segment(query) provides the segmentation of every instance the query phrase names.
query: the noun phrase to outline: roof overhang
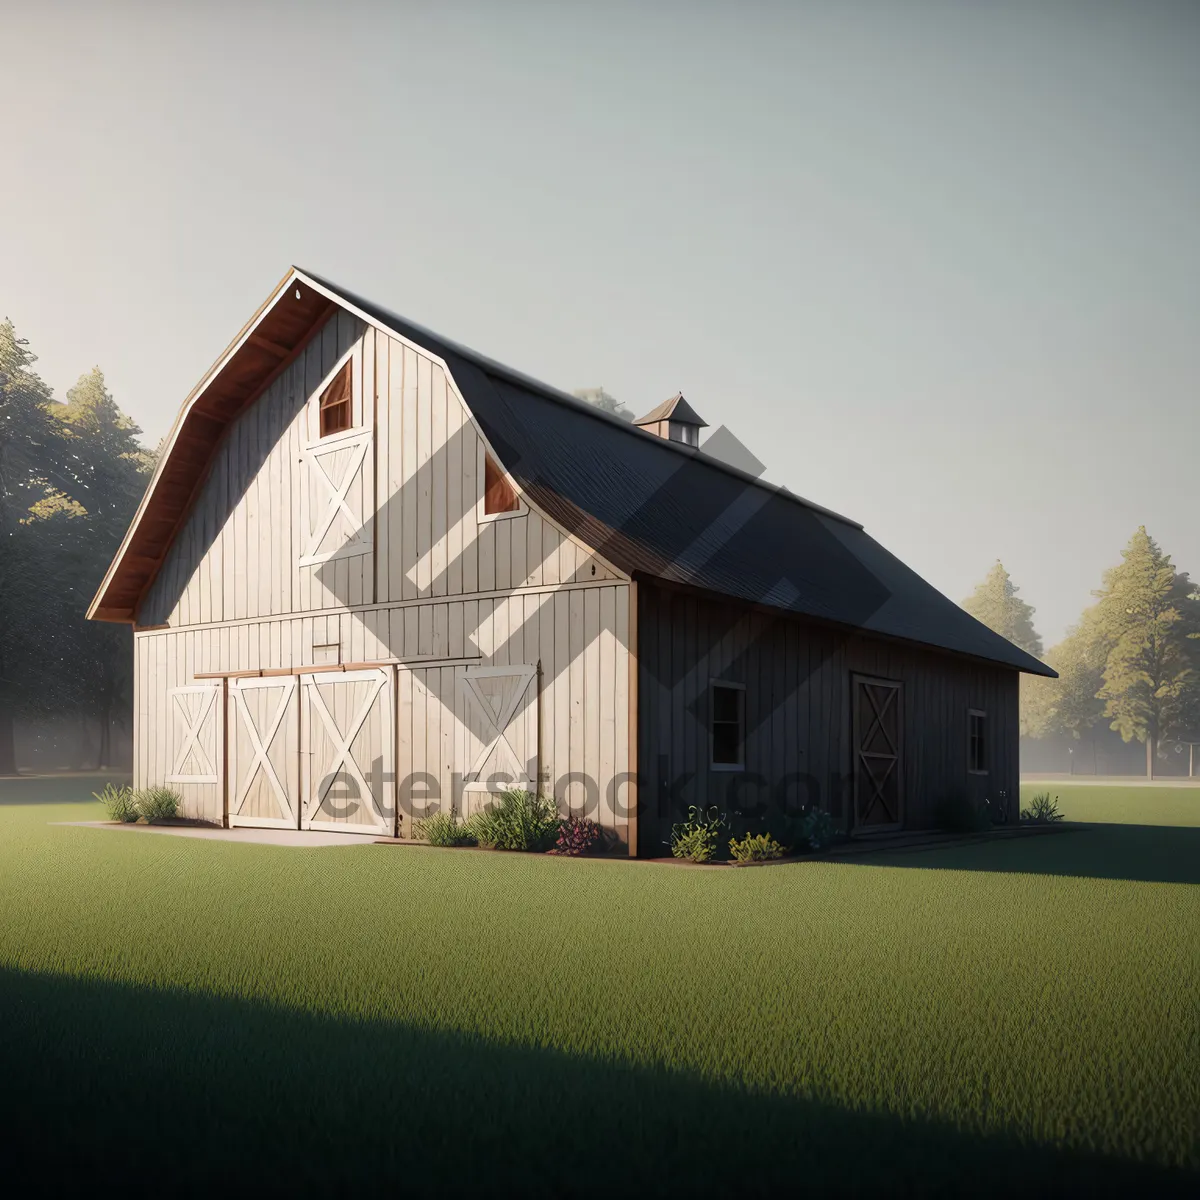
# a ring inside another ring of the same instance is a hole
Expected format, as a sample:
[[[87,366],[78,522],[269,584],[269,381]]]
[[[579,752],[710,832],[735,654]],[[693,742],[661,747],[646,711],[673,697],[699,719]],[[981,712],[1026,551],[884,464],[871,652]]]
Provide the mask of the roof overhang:
[[[208,474],[216,448],[234,419],[252,404],[294,358],[337,306],[330,296],[293,267],[187,397],[164,444],[153,475],[123,541],[88,610],[88,619],[133,624],[142,596],[155,577]]]

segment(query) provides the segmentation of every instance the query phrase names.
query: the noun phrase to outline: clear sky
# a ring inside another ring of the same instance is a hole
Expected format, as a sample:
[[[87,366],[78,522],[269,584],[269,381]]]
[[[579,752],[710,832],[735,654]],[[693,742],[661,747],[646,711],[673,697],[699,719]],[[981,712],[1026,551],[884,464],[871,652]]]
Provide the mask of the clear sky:
[[[1183,568],[1200,572],[1200,2],[1144,0],[763,4],[467,3],[0,3],[0,307],[40,357],[38,368],[59,396],[94,363],[152,443],[165,433],[186,393],[292,262],[313,269],[477,350],[566,389],[599,385],[640,413],[681,389],[712,426],[727,424],[767,465],[768,477],[852,517],[950,597],[960,601],[999,556],[1010,570],[1049,644],[1074,620],[1136,526],[1143,522]]]

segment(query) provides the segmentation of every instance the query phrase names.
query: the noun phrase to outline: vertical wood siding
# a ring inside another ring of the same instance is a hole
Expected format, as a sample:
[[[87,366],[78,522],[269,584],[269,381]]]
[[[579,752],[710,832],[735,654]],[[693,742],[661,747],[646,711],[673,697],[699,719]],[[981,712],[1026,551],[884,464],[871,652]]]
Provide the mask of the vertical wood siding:
[[[746,811],[786,794],[793,804],[816,803],[828,809],[841,824],[850,818],[850,681],[855,673],[902,682],[904,695],[903,760],[904,825],[910,829],[932,826],[938,802],[957,789],[976,800],[1005,806],[1009,821],[1016,820],[1018,803],[1018,672],[945,654],[769,616],[642,582],[638,585],[639,854],[663,855],[670,827],[693,804]],[[745,772],[711,770],[708,721],[709,687],[714,678],[746,686]],[[986,711],[990,749],[987,775],[967,773],[969,709]]]
[[[498,519],[481,519],[483,443],[440,366],[425,355],[340,311],[313,335],[301,353],[246,413],[233,422],[198,496],[139,610],[139,624],[186,626],[570,582],[602,582],[616,578],[604,564],[533,511]],[[344,500],[362,524],[355,530],[341,510],[316,545],[311,542],[332,501],[331,489],[308,458],[315,447],[329,476],[340,482],[358,449],[354,435],[345,448],[328,452],[319,438],[317,404],[324,385],[348,354],[353,364],[353,415],[367,443]],[[313,549],[319,554],[352,552],[316,565],[299,565]],[[370,546],[369,553],[355,553],[357,541]]]
[[[347,663],[418,657],[459,659],[487,667],[542,665],[539,725],[514,747],[525,760],[533,759],[540,739],[543,788],[556,794],[564,810],[588,814],[627,840],[629,820],[623,805],[625,775],[629,768],[629,586],[625,583],[590,583],[557,590],[410,603],[371,610],[275,618],[232,625],[142,631],[135,634],[135,778],[137,786],[164,782],[177,760],[184,731],[171,714],[171,689],[197,684],[196,674],[286,668],[314,663],[314,647],[340,641]],[[423,666],[418,662],[398,670],[396,682],[396,776],[425,771],[436,777],[436,795],[452,799],[463,812],[461,777],[478,755],[483,731],[463,703],[460,683],[465,664]],[[218,822],[224,817],[224,785],[178,784],[187,816]],[[249,753],[233,702],[228,716],[233,764],[228,785],[234,796],[238,785],[234,770],[244,770]],[[264,728],[279,694],[269,689],[253,700],[256,716]],[[267,816],[275,810],[259,779],[247,814]],[[286,732],[274,755],[291,756],[295,743]],[[221,697],[217,697],[214,720],[221,720]],[[379,742],[382,735],[372,726],[370,736]]]

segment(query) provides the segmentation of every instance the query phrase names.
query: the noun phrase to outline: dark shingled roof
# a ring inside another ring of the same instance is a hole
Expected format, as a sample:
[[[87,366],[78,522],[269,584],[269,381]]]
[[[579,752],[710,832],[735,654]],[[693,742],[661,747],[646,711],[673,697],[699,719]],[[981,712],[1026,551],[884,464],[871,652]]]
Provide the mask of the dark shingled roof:
[[[680,392],[676,394],[633,423],[639,426],[658,422],[662,420],[670,420],[682,424],[687,424],[705,428],[707,424],[695,411]]]
[[[396,333],[444,359],[468,405],[504,465],[535,504],[621,569],[880,634],[952,651],[1038,675],[1055,676],[1050,668],[986,627],[931,586],[852,521],[705,455],[702,451],[658,437],[450,341],[306,271],[311,279]]]

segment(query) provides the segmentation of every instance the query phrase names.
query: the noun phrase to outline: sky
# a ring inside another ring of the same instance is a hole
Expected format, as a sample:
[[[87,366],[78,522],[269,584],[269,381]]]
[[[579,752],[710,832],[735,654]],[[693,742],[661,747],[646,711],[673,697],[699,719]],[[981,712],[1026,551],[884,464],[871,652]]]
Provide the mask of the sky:
[[[292,263],[310,269],[483,353],[566,390],[600,386],[640,414],[680,390],[713,428],[726,424],[766,465],[766,477],[852,518],[948,596],[962,601],[999,557],[1010,571],[1048,646],[1061,638],[1141,523],[1186,571],[1200,573],[1200,3],[1151,0],[754,4],[488,3],[0,3],[0,308],[39,357],[38,370],[59,397],[94,364],[152,444],[167,432],[186,394]]]

